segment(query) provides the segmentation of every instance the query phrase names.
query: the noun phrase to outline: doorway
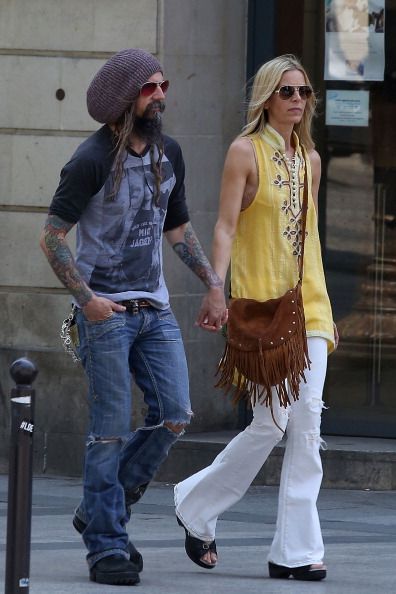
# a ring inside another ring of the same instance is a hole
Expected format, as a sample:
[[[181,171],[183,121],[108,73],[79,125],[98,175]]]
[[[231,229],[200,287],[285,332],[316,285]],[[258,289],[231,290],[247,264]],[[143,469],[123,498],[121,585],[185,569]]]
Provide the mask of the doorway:
[[[325,214],[322,224],[324,241],[323,246],[328,288],[333,307],[334,317],[340,332],[340,347],[330,358],[325,391],[325,401],[329,408],[323,418],[323,431],[328,434],[339,434],[384,437],[396,437],[396,188],[396,0],[386,2],[385,21],[385,73],[383,81],[370,82],[323,81],[322,97],[329,97],[329,90],[365,91],[369,98],[368,126],[325,125],[326,104],[323,110],[320,126],[322,135],[322,164],[323,172],[321,197],[325,203]]]

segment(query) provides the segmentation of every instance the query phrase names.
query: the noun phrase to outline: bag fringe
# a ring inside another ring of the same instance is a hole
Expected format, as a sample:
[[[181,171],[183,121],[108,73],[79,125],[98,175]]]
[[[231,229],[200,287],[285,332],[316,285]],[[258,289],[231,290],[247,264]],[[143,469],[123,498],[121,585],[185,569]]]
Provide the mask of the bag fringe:
[[[220,375],[215,387],[224,388],[227,394],[233,386],[235,391],[231,400],[235,404],[244,400],[249,401],[254,405],[258,402],[270,407],[272,413],[272,388],[275,388],[281,406],[286,408],[291,403],[290,396],[295,402],[299,397],[299,386],[301,380],[306,381],[303,369],[310,368],[307,343],[303,308],[298,307],[298,329],[295,334],[282,345],[263,351],[261,341],[258,339],[258,349],[254,352],[240,350],[227,343],[215,375]]]

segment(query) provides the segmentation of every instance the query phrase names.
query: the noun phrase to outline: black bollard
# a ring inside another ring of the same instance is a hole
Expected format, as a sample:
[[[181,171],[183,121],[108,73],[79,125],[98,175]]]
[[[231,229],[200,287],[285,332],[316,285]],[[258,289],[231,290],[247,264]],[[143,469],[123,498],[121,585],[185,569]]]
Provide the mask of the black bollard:
[[[34,364],[26,358],[20,358],[11,365],[10,373],[17,386],[11,390],[11,435],[9,465],[7,527],[5,594],[29,594],[31,529],[32,501],[32,473],[33,451],[34,411],[34,401],[35,391],[30,387],[37,375],[38,371]]]

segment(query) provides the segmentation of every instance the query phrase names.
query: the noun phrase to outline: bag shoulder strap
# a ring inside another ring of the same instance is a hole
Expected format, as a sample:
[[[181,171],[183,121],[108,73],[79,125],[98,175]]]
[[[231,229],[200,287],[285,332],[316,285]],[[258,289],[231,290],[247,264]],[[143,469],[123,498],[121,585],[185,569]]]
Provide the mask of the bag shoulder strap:
[[[301,214],[301,252],[298,258],[299,262],[299,282],[302,283],[303,275],[303,264],[305,243],[306,229],[306,224],[308,205],[308,190],[307,167],[307,159],[309,159],[308,153],[304,147],[303,152],[305,164],[304,171],[304,186],[302,207]]]

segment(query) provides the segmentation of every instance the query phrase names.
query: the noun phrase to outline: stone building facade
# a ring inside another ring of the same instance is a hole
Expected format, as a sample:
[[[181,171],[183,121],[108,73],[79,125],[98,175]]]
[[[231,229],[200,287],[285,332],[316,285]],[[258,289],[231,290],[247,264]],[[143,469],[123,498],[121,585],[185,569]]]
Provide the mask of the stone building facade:
[[[141,47],[157,56],[171,82],[164,119],[166,132],[178,140],[184,152],[187,172],[186,184],[191,221],[208,253],[216,212],[221,171],[226,147],[241,127],[245,77],[247,2],[243,0],[111,0],[29,0],[0,0],[0,283],[0,459],[5,467],[9,434],[9,396],[12,383],[8,369],[15,359],[25,355],[37,365],[39,373],[34,386],[36,390],[35,471],[80,474],[86,422],[86,383],[82,371],[63,351],[59,337],[60,324],[69,311],[70,298],[53,274],[40,250],[38,241],[49,203],[57,185],[60,169],[80,142],[99,126],[88,115],[85,104],[86,88],[94,73],[111,54],[125,47]],[[235,427],[237,417],[228,402],[213,387],[213,372],[222,348],[222,339],[195,329],[193,323],[204,291],[201,284],[165,245],[165,269],[172,305],[181,325],[189,361],[194,420],[190,430],[195,431]],[[141,396],[135,392],[135,422],[140,423],[144,411]]]

